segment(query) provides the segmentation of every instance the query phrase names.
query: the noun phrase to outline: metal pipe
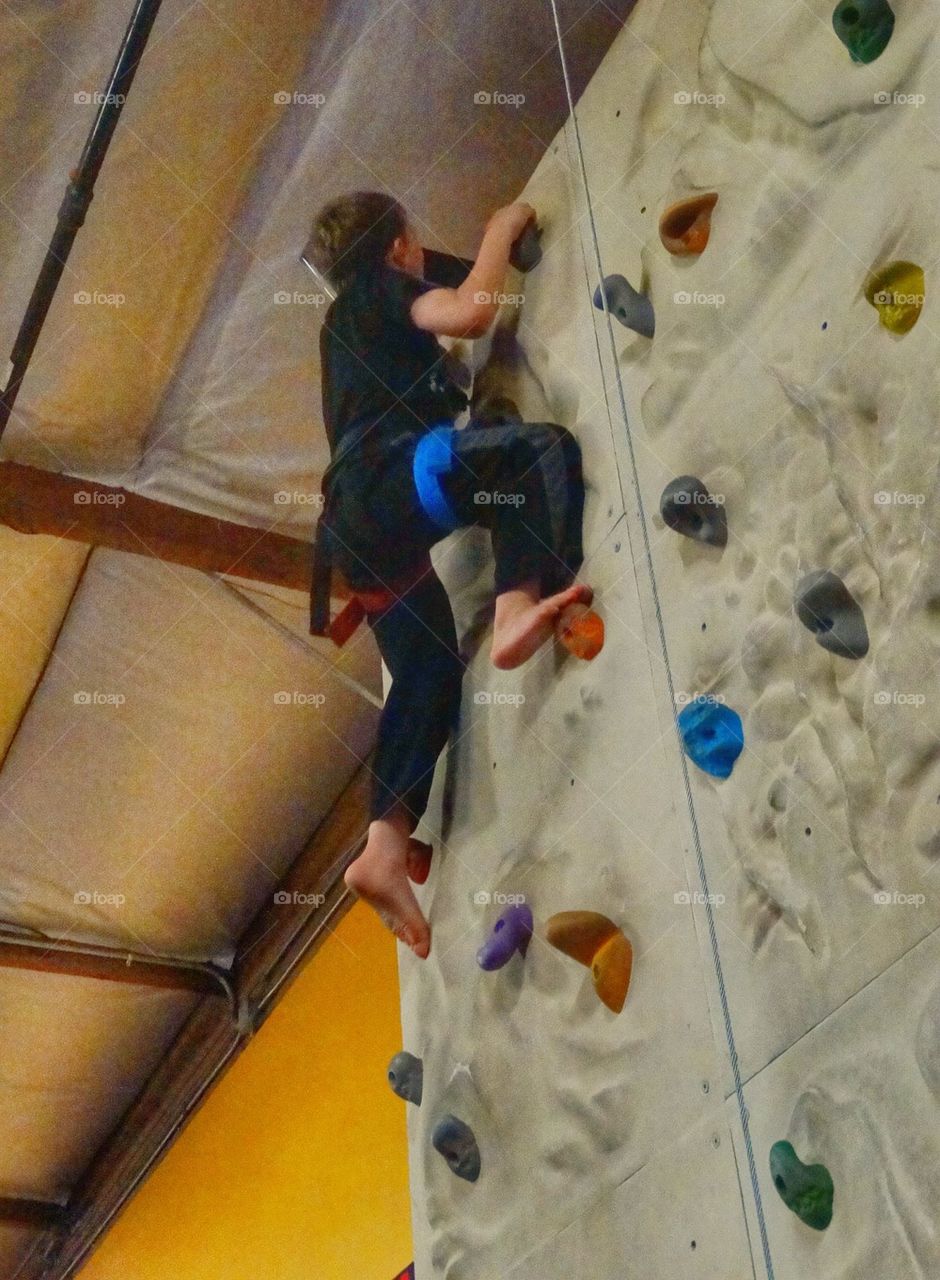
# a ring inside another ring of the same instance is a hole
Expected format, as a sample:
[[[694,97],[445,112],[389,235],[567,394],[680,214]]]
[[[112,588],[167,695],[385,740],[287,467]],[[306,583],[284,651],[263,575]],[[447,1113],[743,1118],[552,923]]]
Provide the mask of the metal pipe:
[[[114,969],[115,980],[124,980],[123,969],[132,971],[134,966],[141,966],[197,976],[207,985],[211,984],[220,987],[235,1016],[238,1005],[234,982],[224,970],[216,965],[140,953],[115,948],[12,933],[0,929],[0,951],[9,946],[27,949],[41,956],[53,953],[104,961]],[[0,968],[4,967],[5,961],[0,953]],[[100,976],[106,979],[108,975],[106,969]],[[187,984],[181,982],[181,989]]]
[[[138,0],[110,75],[107,88],[76,168],[70,171],[70,178],[58,216],[55,230],[13,346],[8,377],[0,398],[0,438],[5,429],[78,231],[83,223],[94,192],[94,186],[163,0]]]

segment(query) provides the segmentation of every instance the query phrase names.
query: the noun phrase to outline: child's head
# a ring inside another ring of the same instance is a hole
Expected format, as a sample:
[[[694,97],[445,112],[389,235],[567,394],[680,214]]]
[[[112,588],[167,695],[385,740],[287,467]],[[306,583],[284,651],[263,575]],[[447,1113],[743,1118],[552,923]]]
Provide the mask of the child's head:
[[[337,290],[342,289],[357,274],[386,262],[412,274],[421,275],[424,267],[424,256],[420,243],[409,226],[405,209],[391,196],[380,192],[358,191],[331,201],[318,211],[312,228],[310,252],[313,264]]]

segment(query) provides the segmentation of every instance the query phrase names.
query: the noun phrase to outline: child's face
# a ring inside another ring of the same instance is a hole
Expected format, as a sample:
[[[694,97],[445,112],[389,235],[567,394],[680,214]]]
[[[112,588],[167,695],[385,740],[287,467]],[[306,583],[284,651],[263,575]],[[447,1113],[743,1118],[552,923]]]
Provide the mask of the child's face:
[[[402,270],[419,277],[423,275],[424,267],[424,252],[422,246],[409,224],[404,235],[396,238],[386,257],[386,261]]]

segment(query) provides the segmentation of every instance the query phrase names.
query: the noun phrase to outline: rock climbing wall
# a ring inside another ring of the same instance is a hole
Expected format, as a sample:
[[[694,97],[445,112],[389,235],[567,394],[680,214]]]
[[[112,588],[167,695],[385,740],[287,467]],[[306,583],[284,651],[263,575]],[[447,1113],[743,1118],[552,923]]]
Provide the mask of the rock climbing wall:
[[[474,349],[476,403],[503,394],[529,419],[569,426],[583,445],[587,485],[585,571],[607,625],[604,651],[589,665],[549,647],[517,672],[496,672],[487,661],[491,567],[484,535],[464,530],[437,549],[469,661],[460,734],[438,773],[426,826],[438,852],[422,900],[434,928],[429,961],[402,956],[404,1047],[423,1060],[423,1102],[409,1111],[418,1279],[633,1279],[919,1280],[940,1274],[936,1211],[940,1198],[940,899],[933,870],[940,850],[937,338],[931,295],[940,189],[940,35],[931,11],[864,0],[771,9],[757,0],[642,0],[523,193],[543,224],[541,264],[506,285],[523,298]],[[573,909],[604,914],[633,944],[633,978],[621,1013],[599,1000],[590,970],[547,941],[550,918]],[[535,925],[529,949],[493,972],[474,961],[502,912],[525,903]],[[448,1114],[471,1128],[480,1156],[479,1178],[456,1177],[431,1138]]]

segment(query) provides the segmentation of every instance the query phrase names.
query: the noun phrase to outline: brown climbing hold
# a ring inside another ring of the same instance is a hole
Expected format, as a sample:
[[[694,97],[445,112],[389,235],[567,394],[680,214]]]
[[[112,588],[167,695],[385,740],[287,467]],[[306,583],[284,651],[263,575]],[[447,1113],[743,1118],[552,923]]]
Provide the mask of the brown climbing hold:
[[[672,254],[678,256],[699,255],[705,248],[709,239],[711,227],[711,213],[719,198],[716,192],[708,192],[684,199],[669,206],[660,217],[659,234],[664,247]]]
[[[628,939],[619,931],[596,951],[591,967],[595,989],[602,1002],[615,1013],[620,1013],[625,1003],[632,971],[633,949]]]
[[[560,614],[555,627],[556,635],[565,648],[579,659],[592,660],[603,648],[605,632],[603,619],[592,609],[583,603],[575,603],[566,607]]]
[[[599,913],[581,910],[561,912],[550,917],[546,924],[546,939],[550,944],[585,966],[590,966],[598,950],[619,932],[618,926],[607,917]]]

